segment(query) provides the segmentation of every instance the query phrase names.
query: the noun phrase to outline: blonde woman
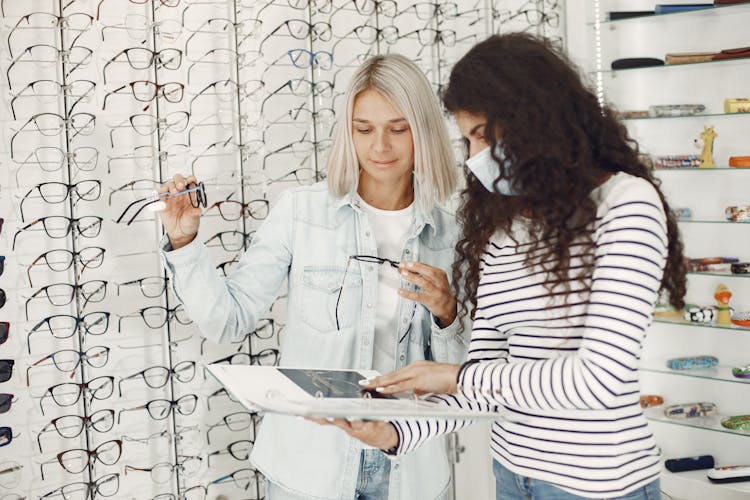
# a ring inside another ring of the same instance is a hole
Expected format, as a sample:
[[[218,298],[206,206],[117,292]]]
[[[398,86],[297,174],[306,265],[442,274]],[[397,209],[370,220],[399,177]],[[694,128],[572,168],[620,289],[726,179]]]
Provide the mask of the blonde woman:
[[[211,264],[206,248],[196,238],[201,212],[183,196],[170,198],[161,216],[168,238],[162,249],[178,297],[205,337],[218,343],[237,340],[252,330],[276,297],[284,280],[289,279],[287,333],[281,340],[282,365],[315,368],[377,369],[384,374],[424,358],[448,362],[462,362],[468,345],[458,326],[456,301],[446,272],[454,261],[454,248],[458,233],[453,213],[439,207],[456,189],[456,166],[440,105],[424,75],[409,59],[398,55],[372,57],[359,68],[349,84],[329,159],[327,182],[289,190],[281,196],[231,276],[223,280]],[[444,499],[451,479],[443,440],[437,440],[403,459],[389,460],[381,450],[368,448],[333,428],[291,417],[266,415],[250,460],[268,479],[268,499]],[[175,194],[198,181],[178,175],[161,189]]]

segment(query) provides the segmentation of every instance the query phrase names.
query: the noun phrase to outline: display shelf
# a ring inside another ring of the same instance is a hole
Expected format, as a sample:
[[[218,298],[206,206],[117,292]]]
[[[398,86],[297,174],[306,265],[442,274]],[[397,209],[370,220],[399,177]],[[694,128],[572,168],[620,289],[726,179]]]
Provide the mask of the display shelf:
[[[654,317],[654,323],[667,324],[682,326],[706,328],[728,330],[740,332],[750,333],[750,328],[742,327],[734,325],[720,325],[712,323],[702,323],[692,322],[676,317]]]
[[[750,278],[750,273],[741,274],[737,274],[717,272],[688,272],[687,275],[700,276],[706,276],[728,278],[737,278],[741,279],[746,278]]]
[[[722,491],[722,498],[741,499],[746,500],[750,495],[750,482],[724,483],[712,483],[707,477],[707,470],[698,470],[675,473],[668,471],[664,469],[661,475],[661,489],[676,499],[681,498],[687,498],[687,495],[694,495],[695,498],[705,498],[709,499],[716,498],[717,488]]]
[[[689,11],[637,16],[624,19],[612,20],[607,19],[588,22],[588,26],[604,25],[613,27],[618,25],[633,24],[646,21],[656,24],[660,21],[671,21],[675,19],[688,19],[705,21],[713,16],[720,15],[729,15],[750,12],[750,5],[746,4],[738,4],[736,5],[715,5],[713,8]]]
[[[732,365],[718,365],[714,367],[701,369],[679,370],[675,370],[669,369],[666,365],[666,360],[650,359],[645,359],[641,361],[639,369],[646,372],[666,374],[678,376],[715,380],[734,383],[745,384],[750,384],[750,379],[738,378],[732,375]]]
[[[687,63],[667,65],[630,68],[616,69],[603,69],[590,71],[589,74],[606,74],[613,76],[624,73],[634,73],[640,71],[666,71],[679,68],[691,68],[707,66],[712,66],[717,67],[722,66],[743,65],[750,64],[750,56],[743,58],[726,59],[722,60]]]
[[[746,171],[750,172],[750,168],[733,167],[723,166],[722,167],[704,168],[687,168],[683,167],[665,168],[653,168],[652,172],[656,173],[661,172],[680,172],[703,173],[708,173],[714,171]]]
[[[642,117],[626,118],[620,118],[620,121],[638,121],[659,120],[682,119],[686,119],[690,118],[694,119],[710,117],[750,117],[750,113],[742,112],[744,113],[706,113],[689,115],[671,116]],[[701,169],[705,171],[709,169]]]
[[[721,420],[729,417],[729,415],[719,413],[711,416],[676,419],[669,418],[663,415],[663,409],[670,405],[666,403],[658,407],[648,409],[643,412],[648,420],[658,422],[669,424],[722,433],[750,437],[750,430],[737,430],[725,428],[721,424]]]
[[[717,224],[724,224],[733,225],[744,226],[750,225],[750,221],[746,222],[739,222],[729,221],[724,218],[720,217],[693,217],[689,218],[678,218],[676,222],[683,223],[694,223]]]

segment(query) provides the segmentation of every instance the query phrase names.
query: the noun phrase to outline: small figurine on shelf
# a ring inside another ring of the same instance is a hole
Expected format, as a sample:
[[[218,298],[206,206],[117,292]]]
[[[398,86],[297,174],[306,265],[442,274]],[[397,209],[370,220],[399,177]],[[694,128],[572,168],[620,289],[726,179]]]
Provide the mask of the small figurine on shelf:
[[[718,135],[715,131],[713,126],[708,127],[704,126],[704,129],[699,138],[694,141],[696,146],[701,149],[700,161],[699,168],[714,168],[715,166],[713,158],[713,144],[715,139]]]
[[[714,296],[717,302],[717,324],[722,325],[731,325],[731,311],[729,306],[729,302],[732,296],[732,294],[724,284],[721,284],[717,286]]]

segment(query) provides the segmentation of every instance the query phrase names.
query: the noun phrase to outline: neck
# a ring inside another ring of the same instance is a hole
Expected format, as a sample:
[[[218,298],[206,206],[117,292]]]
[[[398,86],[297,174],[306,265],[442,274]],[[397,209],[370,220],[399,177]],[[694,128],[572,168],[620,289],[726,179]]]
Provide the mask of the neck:
[[[400,210],[408,207],[414,200],[414,192],[411,174],[395,183],[381,183],[369,176],[360,174],[359,182],[357,192],[364,201],[371,206],[383,210]]]

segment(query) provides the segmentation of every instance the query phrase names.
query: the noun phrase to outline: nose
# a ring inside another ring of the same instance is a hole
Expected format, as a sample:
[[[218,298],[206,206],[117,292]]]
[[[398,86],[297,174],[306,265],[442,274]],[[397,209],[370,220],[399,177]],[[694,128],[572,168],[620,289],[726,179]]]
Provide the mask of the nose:
[[[388,137],[384,130],[374,130],[374,139],[372,144],[372,148],[374,152],[378,153],[385,152],[390,150],[390,145]]]

